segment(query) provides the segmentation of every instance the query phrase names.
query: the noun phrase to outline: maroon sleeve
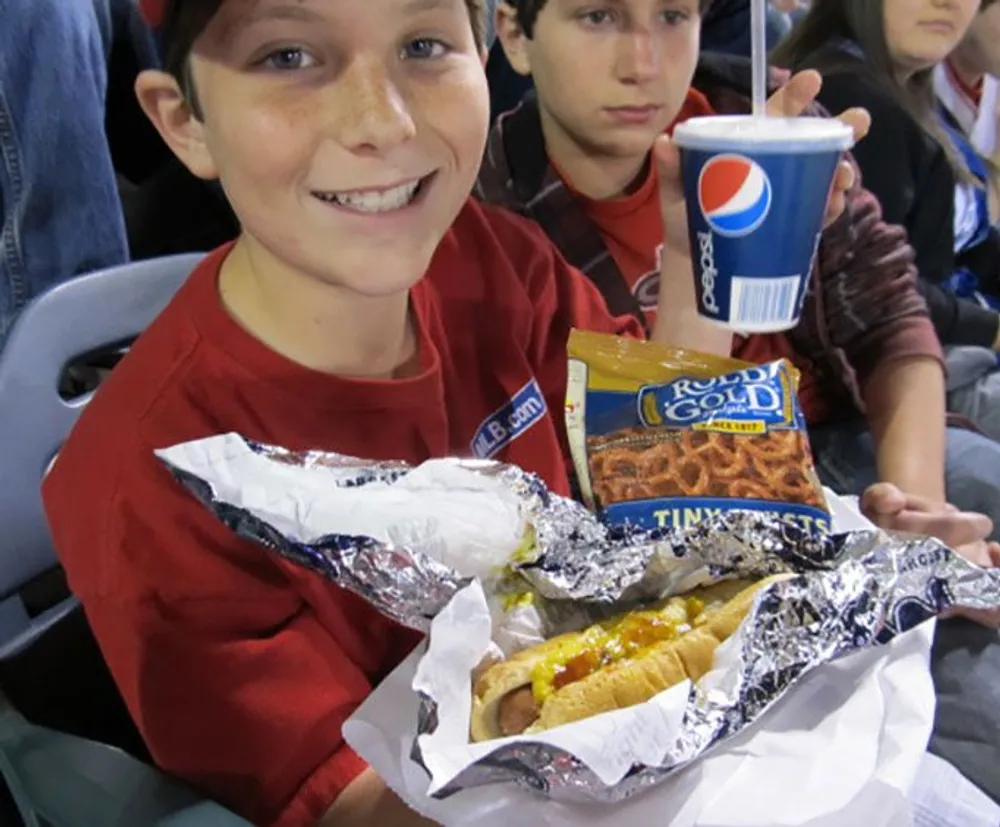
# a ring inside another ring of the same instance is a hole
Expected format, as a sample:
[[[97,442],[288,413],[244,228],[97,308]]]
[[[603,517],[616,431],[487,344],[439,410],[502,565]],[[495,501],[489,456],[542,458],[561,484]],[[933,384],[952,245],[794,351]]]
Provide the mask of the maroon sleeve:
[[[830,340],[826,345],[842,350],[855,371],[862,390],[877,368],[888,360],[924,356],[943,362],[943,354],[924,299],[919,291],[913,253],[904,228],[887,224],[883,219],[880,204],[872,193],[856,185],[848,195],[846,212],[825,232],[818,261],[818,296]]]
[[[533,320],[529,356],[552,411],[564,410],[568,370],[567,346],[571,330],[580,329],[643,339],[646,332],[635,316],[615,316],[611,314],[600,291],[585,275],[567,263],[559,252],[539,228],[531,225],[533,236],[530,275],[526,282],[533,309]]]

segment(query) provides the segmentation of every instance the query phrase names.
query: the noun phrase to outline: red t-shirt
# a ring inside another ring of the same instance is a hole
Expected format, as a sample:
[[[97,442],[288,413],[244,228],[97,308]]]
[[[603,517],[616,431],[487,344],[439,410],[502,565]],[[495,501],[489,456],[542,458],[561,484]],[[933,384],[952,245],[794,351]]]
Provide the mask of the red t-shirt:
[[[606,245],[618,268],[645,313],[650,328],[655,325],[660,276],[660,257],[663,234],[655,165],[651,165],[646,178],[633,193],[617,198],[596,201],[576,192],[588,216],[598,228]],[[763,363],[786,357],[799,368],[801,375],[799,390],[800,403],[808,423],[815,425],[828,419],[834,406],[832,400],[823,390],[809,363],[795,352],[786,336],[777,334],[764,336],[734,337],[733,356],[750,362]],[[691,88],[681,111],[669,129],[693,117],[715,114],[706,96]]]
[[[612,319],[595,287],[563,261],[537,228],[520,218],[470,200],[442,242],[424,279],[412,291],[422,366],[417,376],[396,381],[348,380],[306,369],[267,349],[230,318],[218,300],[217,277],[228,247],[211,255],[121,362],[84,413],[43,487],[56,547],[122,693],[158,764],[261,825],[312,826],[365,765],[342,741],[341,725],[380,680],[410,651],[419,638],[372,611],[362,600],[229,531],[178,485],[152,455],[155,448],[229,431],[292,449],[324,449],[366,457],[418,461],[448,455],[491,455],[538,473],[558,492],[568,492],[562,415],[567,373],[566,341],[572,327],[641,336],[634,319]]]

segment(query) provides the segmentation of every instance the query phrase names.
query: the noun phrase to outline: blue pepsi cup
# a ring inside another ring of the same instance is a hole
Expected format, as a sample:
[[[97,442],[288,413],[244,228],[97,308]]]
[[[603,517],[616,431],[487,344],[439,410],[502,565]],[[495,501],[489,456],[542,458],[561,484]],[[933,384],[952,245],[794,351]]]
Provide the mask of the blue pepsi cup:
[[[672,136],[680,151],[699,315],[742,334],[788,331],[798,323],[823,226],[830,189],[841,154],[854,145],[853,130],[838,120],[822,118],[755,118],[751,116],[716,116],[690,119],[677,127]]]

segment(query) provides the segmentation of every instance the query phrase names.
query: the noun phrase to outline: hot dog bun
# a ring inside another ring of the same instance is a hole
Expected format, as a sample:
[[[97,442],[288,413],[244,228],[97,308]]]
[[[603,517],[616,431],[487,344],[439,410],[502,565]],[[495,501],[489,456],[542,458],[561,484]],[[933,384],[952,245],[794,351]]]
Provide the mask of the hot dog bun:
[[[659,693],[687,679],[698,680],[711,669],[717,647],[734,633],[750,610],[756,594],[780,577],[758,581],[727,581],[668,600],[653,609],[632,613],[583,631],[563,635],[523,651],[487,669],[475,683],[470,733],[473,741],[483,741],[514,734],[539,732],[605,712],[646,702]],[[634,618],[662,617],[677,624],[677,634],[671,639],[658,641],[634,653],[597,668],[585,676],[555,688],[544,688],[545,675],[553,673],[552,661],[566,662],[566,652],[577,653],[607,644],[607,630]]]

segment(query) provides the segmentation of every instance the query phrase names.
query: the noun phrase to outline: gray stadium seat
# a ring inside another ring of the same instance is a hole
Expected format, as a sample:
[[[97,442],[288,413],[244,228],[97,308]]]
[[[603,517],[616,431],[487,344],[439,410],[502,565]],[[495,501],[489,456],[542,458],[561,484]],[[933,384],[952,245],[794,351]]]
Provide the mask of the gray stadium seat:
[[[58,285],[28,306],[14,325],[0,355],[0,660],[9,659],[25,650],[78,607],[71,597],[31,618],[19,595],[26,584],[57,566],[42,506],[40,487],[44,475],[89,397],[64,401],[58,390],[65,366],[79,356],[130,341],[157,316],[202,257],[195,254],[145,261],[87,274]],[[248,827],[243,820],[117,748],[33,725],[0,696],[0,771],[27,827]]]

